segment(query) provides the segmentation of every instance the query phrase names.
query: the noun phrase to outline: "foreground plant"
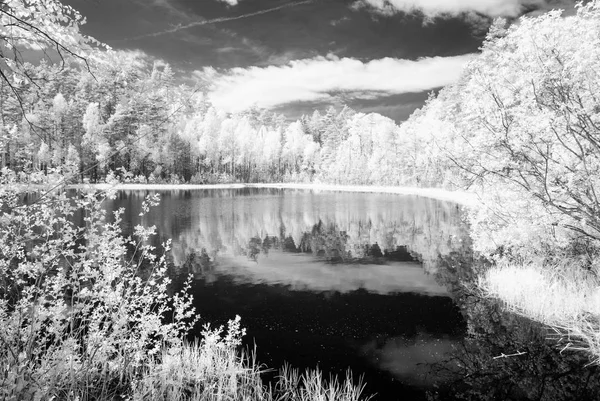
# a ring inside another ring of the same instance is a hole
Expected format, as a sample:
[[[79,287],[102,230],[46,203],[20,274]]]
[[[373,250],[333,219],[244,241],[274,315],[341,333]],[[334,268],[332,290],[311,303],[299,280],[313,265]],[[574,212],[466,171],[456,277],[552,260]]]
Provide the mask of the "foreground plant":
[[[63,178],[59,175],[28,177],[44,188],[33,194],[24,192],[14,173],[4,168],[0,177],[0,399],[5,400],[234,400],[322,400],[359,401],[363,387],[360,383],[355,386],[350,376],[341,385],[335,380],[325,381],[317,370],[301,376],[287,368],[275,386],[268,387],[263,384],[259,367],[254,358],[239,352],[243,334],[239,317],[229,322],[227,329],[205,326],[200,340],[190,344],[183,340],[197,320],[190,296],[186,294],[191,282],[187,281],[181,292],[169,297],[166,256],[170,243],[162,243],[160,257],[154,256],[158,250],[149,244],[156,227],[135,226],[133,237],[124,238],[120,229],[122,210],[117,210],[110,221],[101,202],[111,194],[94,192],[74,192],[67,195],[65,190],[53,190],[53,186]],[[142,205],[142,217],[159,199],[148,196]]]
[[[212,330],[206,325],[201,340],[191,344],[186,343],[181,347],[165,350],[160,360],[148,365],[143,376],[134,383],[132,400],[154,401],[167,400],[171,401],[196,400],[297,401],[368,401],[370,397],[362,397],[364,386],[360,380],[356,385],[349,370],[344,381],[340,382],[335,378],[325,380],[319,370],[308,370],[302,374],[286,365],[280,371],[274,383],[270,386],[265,386],[261,377],[263,373],[255,359],[255,353],[238,353],[244,331],[240,327],[240,320],[239,316],[229,322],[226,332],[222,327]]]
[[[263,387],[257,363],[238,352],[242,337],[246,331],[240,328],[240,317],[238,316],[229,322],[226,332],[222,327],[211,329],[209,324],[205,325],[202,335],[202,339],[193,343],[185,343],[180,346],[164,349],[160,358],[152,361],[144,368],[144,374],[133,384],[133,400],[213,400],[230,399],[261,400],[267,398],[267,390]]]
[[[356,401],[363,399],[362,394],[364,389],[364,385],[360,379],[357,384],[355,384],[350,370],[348,370],[345,380],[341,382],[332,377],[329,381],[324,380],[322,374],[318,369],[314,370],[306,370],[302,375],[297,369],[293,369],[286,365],[281,369],[279,378],[275,386],[275,394],[277,400],[288,401],[312,401],[325,400]],[[366,397],[364,401],[368,401],[371,397]]]
[[[502,300],[509,310],[552,327],[562,348],[587,351],[592,355],[592,363],[600,363],[600,281],[596,273],[572,265],[576,262],[572,260],[564,260],[562,265],[555,263],[551,265],[538,260],[519,264],[502,259],[484,273],[479,284],[487,295]]]
[[[127,388],[140,369],[165,348],[180,347],[182,337],[195,322],[191,298],[183,293],[168,297],[165,253],[169,248],[169,242],[162,244],[162,256],[156,257],[149,240],[155,229],[136,226],[133,237],[127,239],[122,236],[119,226],[123,210],[116,211],[110,222],[101,203],[109,195],[82,191],[68,197],[64,190],[47,191],[33,195],[23,194],[18,190],[15,174],[4,168],[0,182],[0,376],[0,399],[107,399],[114,395],[127,392]],[[143,214],[158,200],[150,197],[143,205]]]

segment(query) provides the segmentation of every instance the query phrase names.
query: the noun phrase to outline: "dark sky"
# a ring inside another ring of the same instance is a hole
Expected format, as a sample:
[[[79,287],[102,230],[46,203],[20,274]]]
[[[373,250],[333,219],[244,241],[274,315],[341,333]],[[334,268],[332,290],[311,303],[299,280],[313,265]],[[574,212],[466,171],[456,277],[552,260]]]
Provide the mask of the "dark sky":
[[[557,0],[504,0],[311,0],[298,2],[279,0],[65,0],[88,19],[83,31],[117,50],[140,50],[150,56],[170,63],[182,81],[204,83],[215,106],[234,112],[254,105],[280,111],[293,118],[331,105],[347,104],[360,111],[380,113],[400,121],[423,104],[428,92],[455,80],[472,53],[477,53],[492,17],[502,16],[513,18],[525,13],[554,6]]]

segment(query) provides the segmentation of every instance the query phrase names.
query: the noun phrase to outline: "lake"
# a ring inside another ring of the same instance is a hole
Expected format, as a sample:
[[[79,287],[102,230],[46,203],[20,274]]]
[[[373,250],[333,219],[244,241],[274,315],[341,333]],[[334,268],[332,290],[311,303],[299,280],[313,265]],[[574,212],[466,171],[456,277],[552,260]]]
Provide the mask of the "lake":
[[[195,305],[203,323],[222,324],[239,314],[248,332],[244,343],[252,349],[256,343],[258,361],[275,370],[287,363],[301,369],[319,367],[326,375],[343,375],[350,368],[356,378],[362,375],[367,384],[365,392],[379,400],[455,399],[461,397],[500,399],[598,399],[598,370],[587,366],[584,354],[559,355],[557,344],[548,339],[549,332],[535,324],[505,312],[494,302],[481,298],[474,286],[475,272],[482,262],[473,259],[468,229],[461,206],[422,197],[387,194],[246,188],[242,189],[161,191],[161,204],[140,219],[141,202],[150,191],[120,191],[116,200],[108,202],[107,209],[127,208],[123,228],[127,234],[136,224],[157,225],[156,245],[171,238],[170,273],[175,291],[192,274]],[[277,373],[266,373],[265,380]]]

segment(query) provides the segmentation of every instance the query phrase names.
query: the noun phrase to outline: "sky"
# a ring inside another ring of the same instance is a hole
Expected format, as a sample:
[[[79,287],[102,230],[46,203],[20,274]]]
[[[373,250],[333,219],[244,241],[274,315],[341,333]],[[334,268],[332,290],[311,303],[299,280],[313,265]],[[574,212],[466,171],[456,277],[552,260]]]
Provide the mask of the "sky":
[[[512,21],[523,15],[535,15],[553,8],[573,8],[573,1],[566,0],[214,0],[65,0],[88,19],[82,31],[118,50],[136,50],[169,63],[177,73],[178,79],[192,85],[200,85],[215,106],[229,112],[237,112],[252,107],[264,108],[283,113],[291,119],[333,106],[347,105],[358,111],[379,113],[401,122],[424,103],[429,93],[457,80],[464,65],[478,52],[493,18],[502,17]]]

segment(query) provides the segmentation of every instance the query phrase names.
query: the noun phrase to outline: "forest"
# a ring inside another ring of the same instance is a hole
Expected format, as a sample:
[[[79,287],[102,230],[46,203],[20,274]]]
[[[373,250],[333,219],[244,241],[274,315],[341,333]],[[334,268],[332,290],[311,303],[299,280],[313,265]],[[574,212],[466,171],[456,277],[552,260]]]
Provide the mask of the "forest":
[[[289,123],[284,116],[255,108],[239,114],[228,114],[211,106],[201,88],[179,85],[170,66],[163,62],[150,60],[139,52],[109,51],[93,49],[87,59],[87,68],[72,60],[64,65],[44,62],[37,65],[23,63],[22,74],[35,80],[16,83],[4,80],[0,87],[0,108],[2,115],[2,166],[17,172],[60,171],[74,182],[101,182],[110,172],[130,182],[153,183],[306,182],[434,186],[451,183],[433,140],[419,135],[407,125],[399,125],[382,115],[358,113],[347,107],[337,110],[333,107]]]
[[[283,115],[255,108],[233,115],[212,107],[202,86],[183,86],[169,64],[134,51],[115,51],[80,32],[84,17],[58,0],[0,2],[0,148],[2,172],[0,178],[0,399],[111,399],[125,393],[133,399],[201,399],[226,389],[240,399],[293,399],[334,392],[337,399],[356,400],[361,390],[349,382],[324,385],[316,375],[289,372],[271,393],[261,385],[259,371],[236,353],[243,331],[236,317],[227,329],[205,326],[204,337],[197,345],[181,340],[196,322],[189,293],[169,294],[166,275],[169,240],[157,248],[148,244],[156,228],[135,227],[135,236],[123,239],[118,228],[123,211],[114,211],[110,218],[100,204],[114,192],[84,192],[68,199],[63,184],[108,182],[178,183],[290,182],[429,187],[472,191],[478,198],[478,206],[467,211],[474,251],[489,262],[478,272],[480,294],[502,300],[508,309],[549,326],[570,342],[565,348],[588,352],[592,365],[600,362],[600,295],[599,266],[600,234],[600,99],[600,0],[579,4],[574,15],[564,16],[559,10],[511,22],[495,19],[477,56],[468,64],[458,81],[431,94],[425,105],[400,124],[384,116],[331,107],[289,122]],[[36,184],[39,192],[25,203],[21,184]],[[43,61],[30,63],[23,57],[22,50],[44,53]],[[150,197],[142,203],[140,223],[157,200]],[[80,212],[86,227],[77,227],[70,218]]]

